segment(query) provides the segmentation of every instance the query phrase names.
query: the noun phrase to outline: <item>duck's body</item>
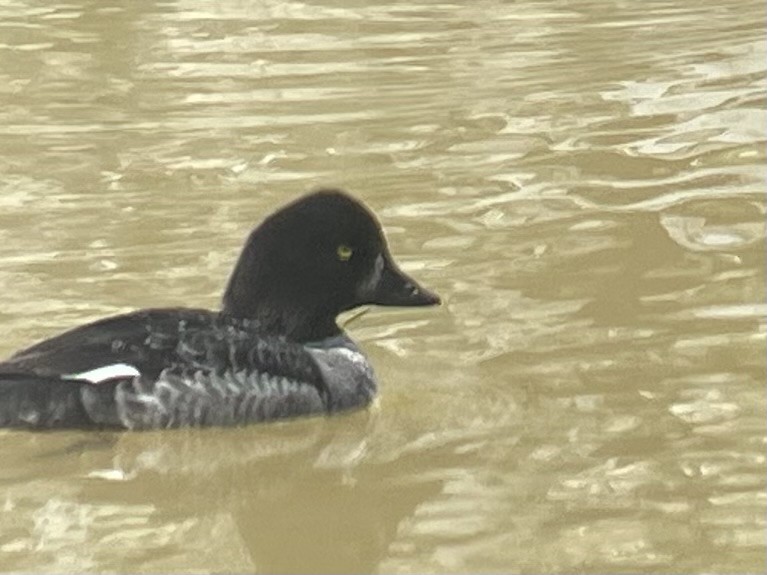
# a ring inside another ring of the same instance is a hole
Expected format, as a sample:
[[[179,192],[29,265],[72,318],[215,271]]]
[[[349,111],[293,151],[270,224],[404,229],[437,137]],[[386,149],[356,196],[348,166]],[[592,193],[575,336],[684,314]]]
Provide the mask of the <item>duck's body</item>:
[[[385,305],[431,305],[439,300],[400,272],[392,262],[378,224],[362,205],[340,192],[329,191],[312,194],[278,211],[253,232],[229,281],[222,312],[184,308],[150,309],[107,318],[66,332],[20,351],[0,365],[0,427],[109,427],[136,429],[242,424],[359,408],[368,404],[376,393],[376,381],[370,364],[355,344],[335,323],[337,313],[369,302]]]
[[[376,382],[368,361],[350,338],[343,334],[313,343],[302,344],[260,334],[252,323],[207,310],[175,308],[145,310],[105,319],[72,330],[21,351],[0,366],[0,426],[65,427],[116,427],[136,429],[242,424],[364,407],[376,394]]]

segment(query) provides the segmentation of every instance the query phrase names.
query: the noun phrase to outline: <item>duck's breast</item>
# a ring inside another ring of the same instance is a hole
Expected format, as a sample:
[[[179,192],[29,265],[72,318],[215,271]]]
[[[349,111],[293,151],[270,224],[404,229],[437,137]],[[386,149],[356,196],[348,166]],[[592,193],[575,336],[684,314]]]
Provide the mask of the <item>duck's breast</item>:
[[[368,359],[349,337],[342,335],[316,344],[311,345],[307,348],[317,363],[319,367],[328,390],[329,400],[329,412],[340,411],[365,407],[372,401],[377,392],[377,385],[375,375]]]

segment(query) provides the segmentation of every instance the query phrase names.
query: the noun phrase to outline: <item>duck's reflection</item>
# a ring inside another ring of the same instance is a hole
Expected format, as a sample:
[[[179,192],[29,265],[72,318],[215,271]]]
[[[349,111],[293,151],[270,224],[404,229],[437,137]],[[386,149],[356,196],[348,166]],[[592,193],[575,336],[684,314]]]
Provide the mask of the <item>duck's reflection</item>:
[[[158,566],[192,568],[188,563],[191,550],[205,544],[236,556],[249,556],[249,565],[219,556],[218,569],[252,569],[258,572],[375,572],[396,535],[399,524],[413,514],[418,505],[441,492],[443,480],[434,474],[434,453],[401,454],[392,446],[369,453],[370,423],[365,415],[358,414],[331,420],[313,420],[238,429],[129,434],[111,436],[112,446],[90,453],[98,459],[88,462],[90,479],[80,494],[84,501],[101,501],[113,508],[151,505],[155,510],[147,520],[159,529],[196,521],[201,527],[187,540],[157,550],[166,556]],[[224,514],[231,529],[222,535],[219,530],[203,533],[211,517]],[[168,562],[167,552],[180,556]],[[216,536],[231,540],[215,541]],[[155,565],[150,558],[147,567]]]
[[[336,472],[317,473],[289,483],[289,488],[268,496],[261,495],[245,499],[243,505],[234,511],[241,536],[249,549],[259,572],[347,572],[366,573],[373,572],[384,557],[401,521],[411,515],[420,503],[439,492],[440,482],[397,481],[390,467],[385,466],[373,473],[367,473],[352,483],[341,480]]]

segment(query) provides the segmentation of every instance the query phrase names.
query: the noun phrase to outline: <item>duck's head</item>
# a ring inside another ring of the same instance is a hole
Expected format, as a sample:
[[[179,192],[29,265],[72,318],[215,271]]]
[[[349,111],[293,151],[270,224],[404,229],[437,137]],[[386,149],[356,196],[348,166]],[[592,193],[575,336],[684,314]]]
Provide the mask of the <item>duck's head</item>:
[[[335,320],[339,313],[366,304],[389,306],[423,306],[439,304],[440,299],[401,271],[392,259],[380,225],[374,215],[360,202],[339,190],[320,190],[288,204],[267,218],[250,235],[235,267],[224,295],[223,312],[238,318],[257,320],[262,329],[295,341],[312,341],[340,333]]]

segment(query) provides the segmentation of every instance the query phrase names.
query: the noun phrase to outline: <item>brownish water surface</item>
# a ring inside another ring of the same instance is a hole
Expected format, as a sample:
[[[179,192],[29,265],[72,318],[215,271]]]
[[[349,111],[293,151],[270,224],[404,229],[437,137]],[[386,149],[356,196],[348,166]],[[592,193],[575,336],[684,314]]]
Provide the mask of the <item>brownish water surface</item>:
[[[141,0],[59,1],[9,0],[0,8],[0,356],[75,324],[142,306],[215,306],[244,236],[268,211],[313,187],[339,184],[376,209],[402,266],[445,297],[440,310],[372,311],[348,327],[371,357],[383,385],[377,408],[348,416],[235,429],[129,434],[0,432],[0,570],[39,572],[590,572],[765,572],[765,6],[763,0],[380,2],[349,1]]]

